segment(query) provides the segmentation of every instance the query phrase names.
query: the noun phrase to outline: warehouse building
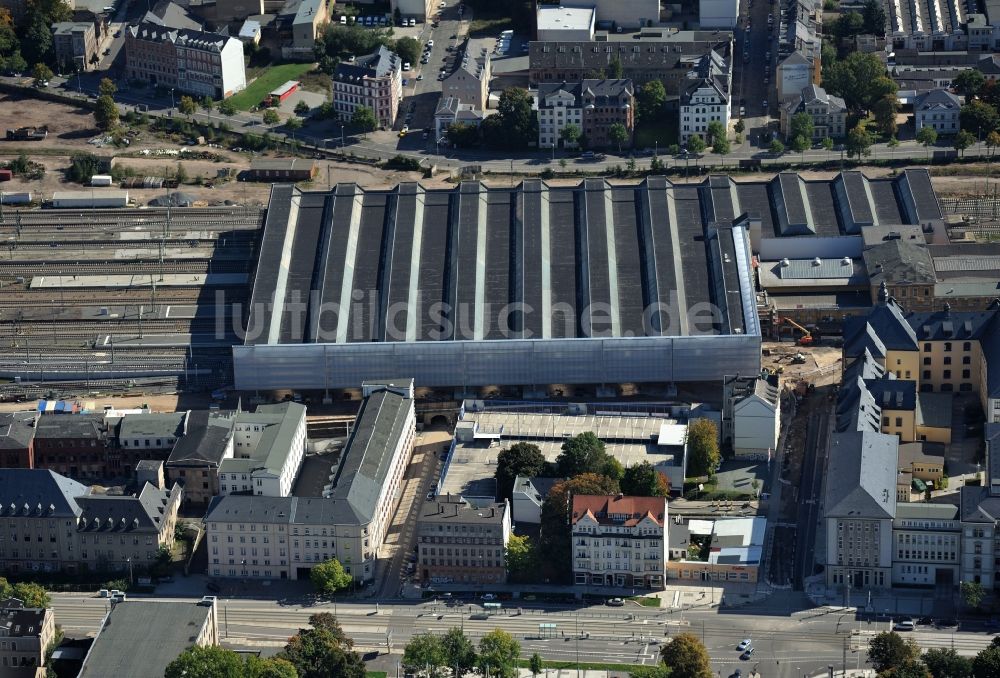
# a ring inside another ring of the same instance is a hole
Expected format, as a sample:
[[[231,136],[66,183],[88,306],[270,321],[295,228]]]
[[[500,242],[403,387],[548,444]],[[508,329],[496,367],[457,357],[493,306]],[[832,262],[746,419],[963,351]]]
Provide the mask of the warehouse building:
[[[639,184],[612,185],[602,179],[588,179],[574,186],[553,187],[534,179],[513,188],[489,188],[475,181],[450,189],[427,189],[412,182],[387,190],[370,190],[344,183],[327,192],[304,192],[288,184],[273,186],[253,284],[251,304],[244,312],[244,343],[234,347],[235,387],[242,390],[298,389],[322,392],[353,387],[362,381],[412,373],[420,387],[470,389],[495,385],[532,389],[553,384],[604,384],[720,381],[726,372],[757,373],[760,368],[760,338],[751,272],[748,227],[732,185],[675,185],[662,177],[651,177]]]

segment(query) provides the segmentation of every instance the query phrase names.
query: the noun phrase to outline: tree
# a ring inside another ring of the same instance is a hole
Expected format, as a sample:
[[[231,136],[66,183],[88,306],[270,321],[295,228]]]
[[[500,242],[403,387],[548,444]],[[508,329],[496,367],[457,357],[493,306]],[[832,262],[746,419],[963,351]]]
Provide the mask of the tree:
[[[351,649],[353,644],[346,636],[334,617],[327,612],[310,616],[310,628],[301,630],[291,638],[277,657],[289,661],[295,668],[300,678],[327,678],[332,675],[341,678],[365,678],[366,674],[365,666],[359,655]]]
[[[429,632],[425,632],[413,636],[405,647],[401,663],[405,671],[430,677],[436,675],[439,668],[447,664],[447,658],[440,637]]]
[[[900,108],[900,103],[896,95],[893,93],[884,96],[875,103],[872,109],[874,116],[877,129],[883,134],[887,136],[894,136],[898,130],[898,126],[896,120],[896,116]]]
[[[813,138],[815,127],[813,119],[808,113],[803,112],[795,114],[791,119],[789,126],[789,132],[788,139],[794,139],[800,136],[808,140]]]
[[[114,81],[106,77],[100,80],[99,87],[99,94],[103,96],[105,95],[113,97],[117,90],[117,86]]]
[[[877,634],[870,641],[868,652],[869,662],[878,674],[897,666],[900,666],[909,661],[916,661],[919,657],[919,647],[911,640],[904,640],[898,633],[889,631]]]
[[[492,145],[509,148],[525,148],[531,140],[537,139],[536,126],[536,120],[532,107],[532,99],[525,89],[511,87],[504,90],[499,97],[497,108],[498,112],[496,116],[490,116],[498,118],[496,132],[501,135],[499,139],[495,136],[490,140]]]
[[[626,468],[620,483],[622,494],[634,496],[665,497],[669,495],[670,487],[665,475],[657,471],[647,460]]]
[[[918,660],[909,660],[880,674],[878,678],[937,678],[931,676],[925,664]]]
[[[863,33],[865,29],[864,24],[864,18],[860,13],[853,11],[849,11],[842,14],[835,22],[832,27],[833,32],[839,39],[848,39]]]
[[[577,124],[569,123],[564,126],[560,131],[559,137],[564,143],[564,147],[569,148],[576,146],[582,136],[582,130]]]
[[[555,461],[558,475],[566,477],[571,477],[586,473],[600,473],[605,463],[607,456],[604,443],[592,432],[585,432],[565,440],[561,447],[561,452]]]
[[[505,552],[505,562],[509,577],[513,583],[521,583],[535,581],[537,574],[537,555],[532,541],[525,535],[519,535],[511,534]]]
[[[712,678],[711,664],[708,652],[699,638],[691,633],[682,633],[675,636],[672,641],[661,648],[661,658],[666,667],[670,669],[670,678]]]
[[[310,579],[313,585],[321,595],[332,595],[352,584],[352,576],[346,572],[340,561],[334,558],[315,565],[310,571]]]
[[[530,443],[518,442],[505,449],[501,450],[497,457],[497,467],[495,473],[495,477],[497,485],[497,498],[500,502],[505,499],[511,500],[514,482],[517,476],[535,477],[541,475],[546,467],[546,461],[538,446]]]
[[[781,156],[785,151],[785,146],[780,139],[773,139],[769,146],[769,152],[773,155],[777,156]]]
[[[467,148],[476,145],[479,141],[479,130],[477,126],[465,123],[457,122],[449,125],[447,131],[447,140],[454,146],[460,148]]]
[[[480,668],[488,671],[490,676],[501,676],[505,678],[514,678],[517,674],[517,663],[520,653],[520,644],[508,633],[500,629],[496,629],[482,637],[479,644],[479,654],[477,663]]]
[[[119,112],[117,106],[112,98],[106,94],[98,97],[95,103],[94,116],[97,127],[104,132],[115,128],[119,125]]]
[[[953,140],[953,147],[960,152],[960,155],[964,156],[964,150],[973,145],[976,141],[976,137],[970,132],[968,130],[962,129],[955,136]]]
[[[422,46],[419,41],[411,37],[401,37],[393,44],[393,50],[399,57],[401,61],[416,64],[420,58]]]
[[[215,103],[212,98],[208,96],[204,96],[199,100],[198,104],[206,113],[210,113],[215,107]]]
[[[53,71],[48,66],[43,63],[36,63],[32,70],[32,78],[36,84],[47,81],[53,77]]]
[[[720,121],[714,120],[709,122],[706,130],[705,139],[708,144],[714,146],[718,139],[726,137],[726,129]]]
[[[622,144],[628,141],[628,131],[622,123],[616,122],[608,128],[608,138],[615,143],[618,144],[618,155],[621,155],[622,151]]]
[[[688,474],[694,477],[713,474],[720,460],[717,429],[715,423],[708,419],[700,418],[689,422],[687,436],[688,458]]]
[[[860,160],[864,156],[868,155],[874,140],[872,136],[865,127],[863,121],[858,123],[854,128],[850,130],[845,146],[849,157],[853,156]]]
[[[737,120],[734,126],[734,130],[738,135],[742,135],[746,128],[745,121],[741,118]]]
[[[22,34],[19,29],[20,46],[23,54],[28,63],[45,63],[52,61],[53,47],[53,40],[50,28],[52,21],[48,21],[39,12],[33,12],[27,20],[27,27]]]
[[[928,126],[924,126],[917,132],[916,137],[917,141],[927,149],[927,156],[929,160],[929,147],[936,144],[938,136],[937,131],[932,127]]]
[[[297,678],[298,674],[294,666],[288,660],[277,658],[264,658],[252,655],[246,657],[244,665],[244,676],[247,678]]]
[[[809,140],[805,136],[799,135],[793,138],[791,142],[792,151],[798,152],[803,155],[803,161],[804,159],[804,152],[809,149],[811,145]]]
[[[973,100],[963,106],[960,111],[960,128],[976,135],[985,134],[998,129],[998,122],[1000,122],[1000,115],[998,115],[997,108],[990,104],[979,100]]]
[[[935,678],[970,678],[972,671],[972,664],[971,660],[956,653],[954,649],[948,648],[933,648],[924,653],[922,659],[927,668]]]
[[[886,16],[882,3],[877,0],[865,0],[862,10],[862,14],[864,21],[864,32],[873,34],[880,37],[885,36]]]
[[[573,495],[578,494],[609,495],[618,493],[619,487],[617,480],[593,473],[586,473],[558,483],[552,487],[542,506],[541,519],[540,556],[542,573],[544,577],[559,581],[565,580],[570,571],[571,549],[569,519],[569,508]]]
[[[233,651],[217,646],[193,646],[182,653],[165,668],[164,678],[242,678],[244,671],[243,662],[240,655]]]
[[[828,152],[833,150],[835,144],[832,138],[828,137],[824,137],[821,141],[822,147]]]
[[[175,178],[180,185],[188,181],[188,176],[186,170],[182,164],[178,161]]]
[[[621,61],[617,56],[613,56],[609,61],[608,66],[606,70],[607,78],[612,79],[621,79],[623,76],[623,67]]]
[[[666,100],[666,94],[665,89],[661,81],[653,79],[644,84],[637,94],[637,112],[640,118],[646,120],[653,120],[659,118],[663,111]]]
[[[985,587],[981,583],[973,581],[962,581],[960,587],[960,589],[963,600],[969,607],[978,608],[985,597],[986,593]]]
[[[986,82],[985,76],[980,70],[973,68],[967,68],[959,73],[952,81],[952,85],[957,93],[968,98],[978,95],[983,88]]]
[[[474,646],[459,627],[451,627],[442,638],[442,646],[444,650],[448,666],[452,668],[454,674],[454,678],[458,678],[471,670],[476,665],[476,654]]]
[[[280,116],[274,109],[268,109],[263,112],[262,116],[262,120],[265,125],[277,125],[280,121]],[[356,109],[359,111],[365,107],[360,107],[362,108]]]
[[[972,660],[972,674],[973,678],[994,678],[1000,674],[1000,647],[995,637],[988,647],[978,653]]]
[[[715,137],[712,147],[712,151],[716,154],[724,158],[725,155],[729,154],[731,149],[729,141],[724,134]]]
[[[356,109],[352,115],[351,120],[352,125],[364,133],[367,133],[375,130],[377,126],[377,120],[374,112],[370,107],[362,106]]]
[[[11,72],[20,74],[27,70],[28,66],[27,62],[21,55],[20,51],[16,51],[5,59],[4,63],[5,69]]]
[[[896,86],[889,77],[885,66],[875,54],[867,54],[860,52],[853,52],[844,59],[836,61],[823,69],[823,85],[828,92],[839,95],[845,99],[845,103],[854,111],[868,111],[876,101],[886,94],[896,92]]]
[[[345,26],[330,24],[325,29],[321,38],[316,41],[314,52],[317,60],[321,60],[325,55],[334,59],[339,59],[347,55],[359,55],[371,53],[383,45],[392,49],[391,29],[375,28],[367,28],[356,24]]]
[[[51,599],[46,589],[37,583],[29,582],[19,582],[14,584],[9,595],[22,601],[27,608],[48,608],[51,604]]]
[[[237,109],[234,103],[229,99],[224,99],[218,103],[218,112],[223,115],[227,116],[227,117],[235,115],[237,113]]]
[[[530,657],[529,664],[529,668],[531,672],[532,676],[536,676],[543,672],[544,669],[542,660],[539,654],[536,652]]]
[[[297,103],[294,109],[295,114],[301,117],[305,117],[309,115],[310,111],[309,103],[308,105],[304,100]]]
[[[294,131],[300,129],[303,125],[301,118],[295,117],[291,117],[286,119],[284,125],[287,130]]]
[[[706,146],[705,142],[699,134],[695,134],[688,138],[687,147],[689,152],[695,155],[699,155],[705,150]]]
[[[985,143],[986,147],[989,149],[991,158],[995,153],[997,148],[1000,147],[1000,132],[992,131],[986,136]]]
[[[185,115],[191,115],[195,113],[197,106],[195,100],[190,96],[186,95],[182,95],[178,101],[178,108],[179,112]]]

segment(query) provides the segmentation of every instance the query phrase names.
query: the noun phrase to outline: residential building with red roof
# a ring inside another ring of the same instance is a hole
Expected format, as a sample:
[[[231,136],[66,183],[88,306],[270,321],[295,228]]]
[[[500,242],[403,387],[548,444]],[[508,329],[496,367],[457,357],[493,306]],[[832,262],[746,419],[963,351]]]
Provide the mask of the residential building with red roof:
[[[663,588],[668,557],[668,537],[667,533],[668,513],[666,499],[662,497],[575,495],[572,501],[571,521],[572,528],[573,568],[576,583],[604,586]]]

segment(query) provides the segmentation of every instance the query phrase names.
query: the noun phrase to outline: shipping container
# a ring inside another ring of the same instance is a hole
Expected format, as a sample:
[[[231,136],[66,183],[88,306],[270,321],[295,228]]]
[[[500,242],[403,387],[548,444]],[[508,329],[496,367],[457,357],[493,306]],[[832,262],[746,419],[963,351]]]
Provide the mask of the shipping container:
[[[9,205],[18,205],[29,204],[33,195],[29,192],[0,192],[0,204]]]
[[[13,176],[12,170],[8,169],[0,169],[0,181],[8,181],[12,180]]]
[[[111,175],[99,174],[101,175],[93,175],[90,182],[90,186],[99,186],[104,187],[111,186],[113,182]]]
[[[54,192],[51,204],[51,208],[107,208],[126,207],[128,203],[128,194],[127,190],[111,189],[106,189],[99,191],[70,191]]]

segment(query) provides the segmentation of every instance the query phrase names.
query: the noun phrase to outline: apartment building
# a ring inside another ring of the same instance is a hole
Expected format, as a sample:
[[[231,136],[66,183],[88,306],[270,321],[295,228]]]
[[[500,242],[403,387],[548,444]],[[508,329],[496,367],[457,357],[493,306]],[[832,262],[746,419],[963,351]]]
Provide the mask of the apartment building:
[[[780,124],[782,133],[787,139],[791,133],[791,121],[794,116],[801,113],[808,114],[813,123],[813,140],[827,138],[836,139],[846,136],[847,108],[843,98],[829,94],[821,86],[810,84],[802,89],[798,96],[790,98],[780,109]]]
[[[75,478],[89,478],[96,479],[106,477],[105,453],[109,437],[109,429],[103,415],[93,414],[44,414],[38,417],[34,432],[34,448],[35,466]]]
[[[107,476],[127,475],[141,460],[166,460],[177,441],[185,435],[189,412],[177,412],[175,413],[127,413],[121,416],[109,414],[105,419],[109,432],[105,455]]]
[[[505,550],[511,533],[511,511],[508,502],[474,505],[458,495],[441,495],[431,502],[423,502],[416,527],[418,552],[417,571],[422,581],[428,584],[501,584],[506,582]]]
[[[1000,582],[1000,518],[1000,424],[988,422],[983,430],[986,444],[986,480],[982,486],[964,485],[960,492],[960,506],[962,526],[962,545],[961,564],[959,580],[981,583],[987,590],[995,590]]]
[[[46,675],[46,650],[55,638],[54,610],[42,608],[26,608],[18,599],[8,599],[0,611],[0,675],[16,677],[25,676]]]
[[[95,495],[84,485],[48,470],[0,469],[0,535],[0,562],[8,572],[76,570],[83,564],[94,570],[123,570],[131,563],[134,569],[152,563],[160,546],[172,546],[181,490],[178,485],[166,491],[147,484],[138,495]]]
[[[234,455],[233,427],[233,412],[191,411],[187,421],[186,434],[175,443],[165,463],[165,473],[168,484],[179,483],[184,489],[184,504],[194,506],[207,506],[211,499],[220,493],[219,468],[224,460]]]
[[[892,586],[921,586],[956,585],[959,580],[962,532],[958,506],[953,504],[923,503],[904,503],[898,505],[892,525],[893,558],[892,567]]]
[[[763,374],[751,377],[730,376],[724,380],[723,418],[721,440],[732,448],[736,457],[752,459],[769,459],[776,448],[780,429],[780,384],[778,374]]]
[[[587,145],[593,147],[605,147],[617,144],[611,138],[610,130],[613,125],[620,124],[625,128],[629,138],[622,145],[630,145],[635,123],[634,87],[628,79],[612,80],[585,79],[580,82],[538,85],[539,148],[576,148],[579,144],[561,139],[562,130],[568,125],[573,124],[579,128]]]
[[[824,501],[824,518],[826,525],[826,586],[849,586],[853,588],[878,588],[892,586],[892,526],[896,513],[897,437],[876,432],[855,430],[834,433],[830,441],[829,460]]]
[[[233,455],[222,459],[218,468],[219,480],[219,490],[221,494],[243,493],[268,496],[289,496],[304,455],[307,441],[306,430],[306,407],[300,404],[287,402],[273,405],[259,405],[254,413],[240,412],[234,417],[232,435]]]
[[[398,56],[381,45],[376,52],[368,55],[357,57],[353,63],[345,62],[339,63],[332,78],[333,105],[341,119],[349,119],[359,107],[367,107],[374,111],[378,127],[390,128],[394,124],[402,96],[401,64]]]
[[[304,578],[315,564],[336,557],[358,581],[371,581],[396,503],[403,475],[412,452],[415,436],[415,415],[412,379],[399,382],[367,382],[362,385],[363,402],[337,468],[321,468],[321,477],[303,484],[320,487],[319,496],[273,496],[228,494],[213,498],[205,518],[210,574],[223,577]]]
[[[33,412],[17,412],[13,413],[0,413],[0,466],[7,468],[33,468],[35,463],[34,456],[34,436],[37,414]]]
[[[61,65],[66,72],[87,71],[94,69],[99,62],[99,48],[96,30],[93,22],[59,22],[52,25],[53,47],[57,63]]]
[[[176,29],[147,22],[125,27],[126,74],[131,78],[199,97],[209,97],[220,101],[246,88],[246,79],[242,43],[236,38],[213,33],[184,29]]]
[[[488,107],[490,82],[492,78],[492,62],[489,52],[484,49],[480,54],[473,54],[470,42],[467,38],[461,48],[456,51],[455,59],[458,66],[441,81],[442,101],[452,96],[462,103],[470,105],[480,112],[485,111]]]
[[[731,74],[725,61],[717,52],[712,51],[700,58],[695,68],[687,74],[687,79],[680,91],[679,114],[679,139],[684,145],[695,133],[705,139],[709,124],[713,122],[719,122],[727,132],[732,113],[730,92],[731,88]]]
[[[915,123],[915,128],[918,132],[925,127],[931,127],[940,135],[956,135],[960,128],[960,119],[961,99],[956,95],[947,89],[942,88],[923,92],[917,95],[913,103]]]
[[[638,87],[653,79],[661,80],[668,95],[679,95],[686,84],[689,72],[697,68],[703,57],[713,51],[729,63],[732,54],[733,36],[729,31],[679,31],[667,28],[645,28],[635,33],[614,33],[597,30],[593,41],[567,40],[529,42],[529,84],[534,87],[546,83],[576,82],[600,73],[608,74],[608,68],[614,61],[621,64],[623,77],[630,80]]]
[[[662,588],[665,582],[668,557],[668,520],[666,499],[661,497],[573,495],[571,515],[573,570],[576,584],[625,587]]]

